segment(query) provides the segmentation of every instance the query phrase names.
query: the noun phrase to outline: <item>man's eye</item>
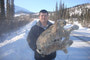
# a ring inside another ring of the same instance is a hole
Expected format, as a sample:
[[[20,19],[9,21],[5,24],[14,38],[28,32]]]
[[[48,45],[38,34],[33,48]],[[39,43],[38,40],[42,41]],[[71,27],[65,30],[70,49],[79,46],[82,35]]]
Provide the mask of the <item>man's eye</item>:
[[[45,17],[48,15],[41,15]]]

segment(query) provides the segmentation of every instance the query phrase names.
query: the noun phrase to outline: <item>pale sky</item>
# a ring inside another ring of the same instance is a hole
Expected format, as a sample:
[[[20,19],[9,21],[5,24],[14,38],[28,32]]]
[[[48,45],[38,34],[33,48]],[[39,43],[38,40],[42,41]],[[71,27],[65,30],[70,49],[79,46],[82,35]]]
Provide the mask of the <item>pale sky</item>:
[[[47,9],[45,10],[51,11],[55,10],[56,3],[57,1],[59,5],[60,0],[14,0],[14,4],[18,6],[22,7],[32,12],[38,12],[42,9]],[[90,0],[62,0],[62,2],[66,5],[64,6],[71,7],[72,7],[76,5],[86,3],[90,3]]]

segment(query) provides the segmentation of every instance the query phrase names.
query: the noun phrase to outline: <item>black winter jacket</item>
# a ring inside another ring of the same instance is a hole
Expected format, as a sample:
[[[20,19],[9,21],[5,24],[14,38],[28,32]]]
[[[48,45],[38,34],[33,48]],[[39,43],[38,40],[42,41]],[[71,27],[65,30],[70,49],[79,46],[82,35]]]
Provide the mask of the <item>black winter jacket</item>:
[[[27,40],[31,49],[35,52],[35,59],[38,60],[50,60],[55,58],[56,56],[56,52],[49,54],[51,55],[45,55],[47,56],[43,57],[39,54],[37,53],[36,48],[37,48],[36,45],[36,41],[40,34],[44,31],[46,30],[42,27],[41,26],[40,20],[37,24],[32,27],[28,35]],[[48,21],[48,25],[46,29],[52,25],[53,24]]]

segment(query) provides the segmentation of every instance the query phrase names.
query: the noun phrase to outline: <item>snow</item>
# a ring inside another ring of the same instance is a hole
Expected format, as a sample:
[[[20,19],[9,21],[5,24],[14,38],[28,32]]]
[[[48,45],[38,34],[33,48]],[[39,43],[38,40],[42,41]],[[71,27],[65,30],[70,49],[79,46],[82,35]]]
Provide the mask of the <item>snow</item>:
[[[30,15],[26,13],[21,13],[19,14],[15,14],[14,17],[23,16],[25,15],[28,16]]]
[[[35,60],[34,57],[34,53],[30,47],[29,46],[26,39],[29,32],[32,26],[35,25],[38,20],[39,19],[35,19],[35,20],[28,24],[20,28],[20,29],[13,32],[8,33],[4,34],[0,37],[1,41],[0,42],[0,60]],[[56,60],[90,60],[90,39],[89,41],[90,37],[90,29],[88,28],[82,27],[81,24],[80,24],[77,22],[73,23],[76,24],[79,26],[79,29],[72,32],[70,36],[70,40],[72,40],[75,42],[71,45],[72,46],[68,48],[68,52],[66,55],[63,51],[59,50],[57,51],[57,55],[55,59]],[[64,27],[67,28],[73,26],[70,24],[68,24]]]
[[[75,15],[73,14],[78,14],[80,16],[82,12],[83,11],[79,8],[77,7],[73,9],[71,9],[70,16]],[[76,11],[73,11],[74,10]]]
[[[90,5],[88,5],[85,7],[90,9]]]

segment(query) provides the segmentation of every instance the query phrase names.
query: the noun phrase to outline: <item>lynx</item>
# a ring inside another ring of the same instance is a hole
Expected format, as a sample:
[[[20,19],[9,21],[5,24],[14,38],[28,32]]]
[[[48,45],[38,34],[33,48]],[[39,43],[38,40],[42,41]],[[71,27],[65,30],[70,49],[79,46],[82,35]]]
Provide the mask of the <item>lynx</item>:
[[[69,40],[70,35],[71,31],[76,30],[79,28],[77,25],[75,25],[70,28],[66,30],[64,28],[65,24],[66,26],[66,21],[64,20],[57,20],[56,22],[41,34],[37,40],[36,44],[37,46],[37,51],[38,53],[43,55],[47,55],[58,50],[62,50],[66,53],[68,53],[67,48],[71,46],[73,42],[72,40]]]

